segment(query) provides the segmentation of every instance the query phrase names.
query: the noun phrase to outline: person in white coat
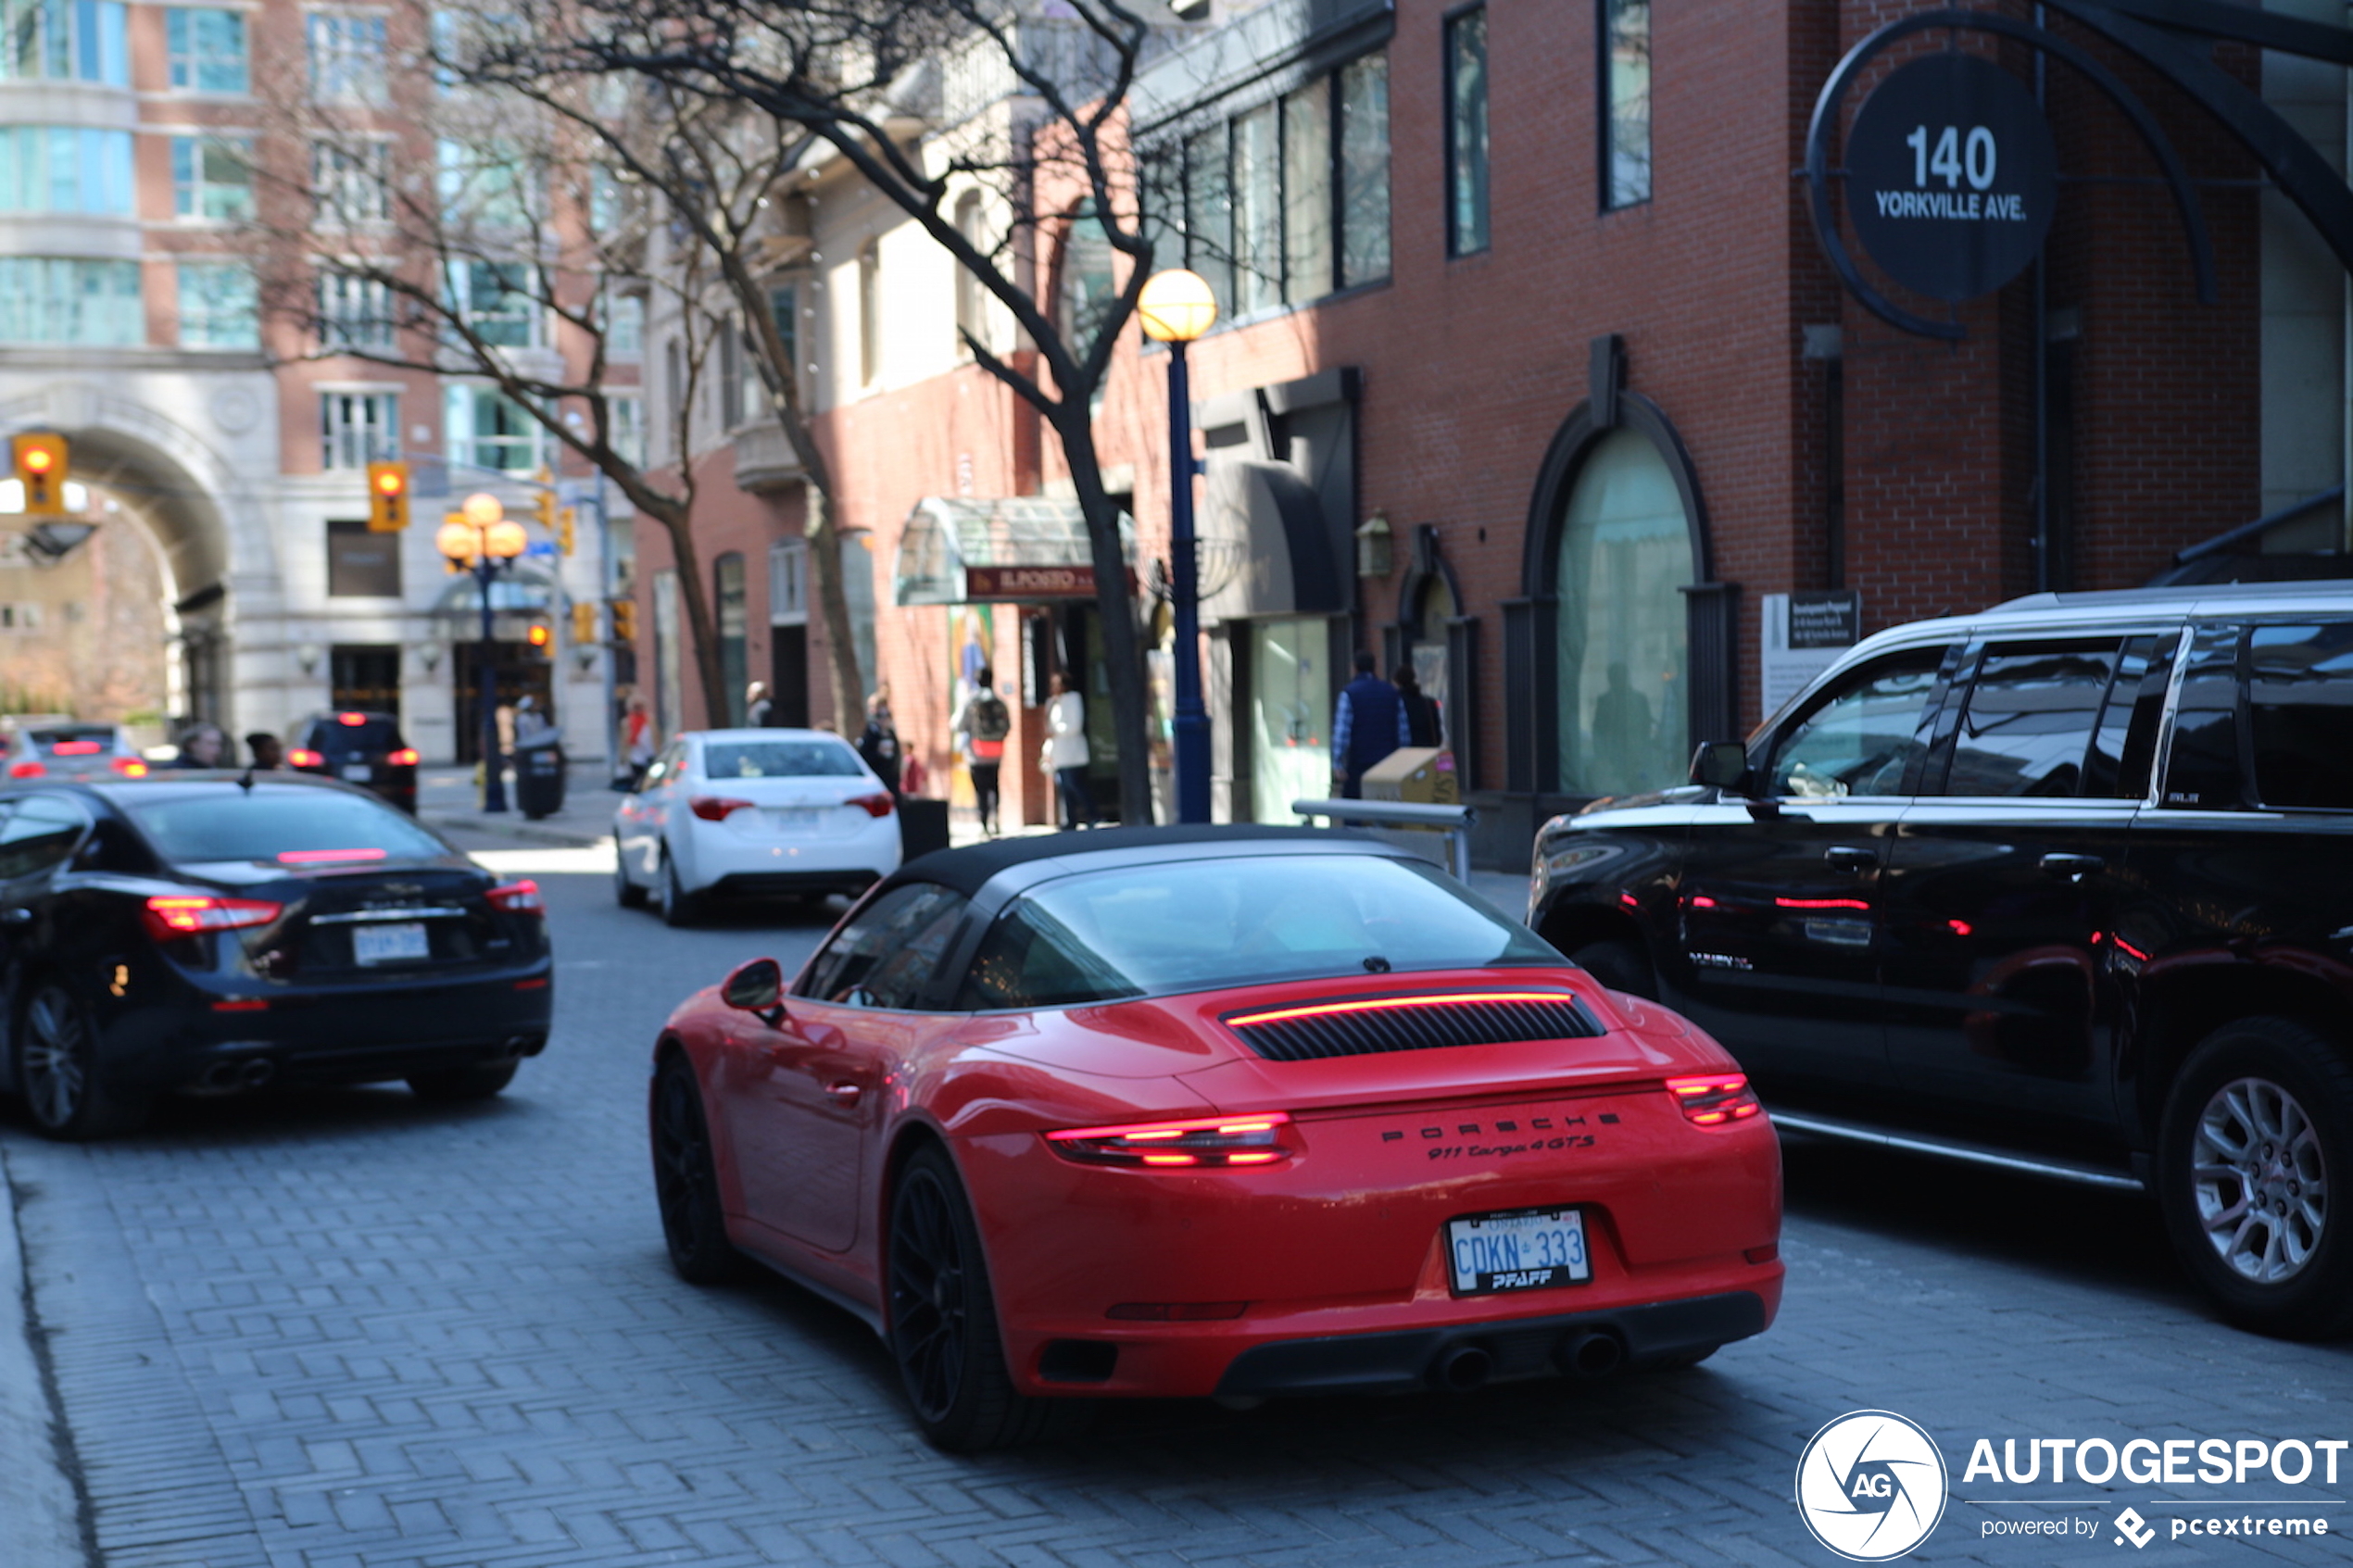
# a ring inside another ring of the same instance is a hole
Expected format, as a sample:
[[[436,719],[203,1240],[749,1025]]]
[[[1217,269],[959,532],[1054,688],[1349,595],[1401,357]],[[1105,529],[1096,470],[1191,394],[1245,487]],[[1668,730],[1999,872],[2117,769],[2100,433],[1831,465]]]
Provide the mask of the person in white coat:
[[[1070,688],[1063,675],[1057,671],[1050,677],[1050,698],[1047,710],[1048,733],[1041,760],[1054,777],[1062,813],[1062,826],[1065,831],[1098,825],[1086,776],[1090,755],[1086,734],[1084,698]]]

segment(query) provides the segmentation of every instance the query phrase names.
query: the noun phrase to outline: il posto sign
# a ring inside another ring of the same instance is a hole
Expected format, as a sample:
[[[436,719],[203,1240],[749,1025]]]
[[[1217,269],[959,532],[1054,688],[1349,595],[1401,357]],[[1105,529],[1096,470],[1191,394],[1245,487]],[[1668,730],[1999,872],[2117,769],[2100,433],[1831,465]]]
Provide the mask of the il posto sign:
[[[1907,63],[1879,82],[1858,111],[1846,142],[1846,199],[1850,222],[1862,247],[1895,282],[1927,296],[1957,303],[1993,292],[2019,274],[2039,251],[2048,232],[2056,198],[2056,146],[2039,106],[2020,80],[1982,56],[1949,50]]]

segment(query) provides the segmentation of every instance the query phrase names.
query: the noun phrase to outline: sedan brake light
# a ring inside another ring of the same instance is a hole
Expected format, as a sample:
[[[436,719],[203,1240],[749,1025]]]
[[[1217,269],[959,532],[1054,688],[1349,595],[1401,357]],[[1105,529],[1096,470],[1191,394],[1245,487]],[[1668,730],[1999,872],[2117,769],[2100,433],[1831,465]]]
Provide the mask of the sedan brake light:
[[[381,860],[386,859],[387,851],[382,847],[357,847],[281,851],[275,858],[281,864],[300,865]]]
[[[488,890],[485,897],[494,908],[504,911],[545,915],[544,897],[535,880],[525,879],[497,885]]]
[[[149,768],[145,762],[135,758],[117,757],[112,761],[111,766],[114,771],[129,778],[141,778],[148,775]]]
[[[1708,1126],[1750,1119],[1760,1115],[1764,1108],[1743,1074],[1730,1073],[1667,1080],[1666,1087],[1676,1099],[1686,1119],[1698,1125]]]
[[[299,769],[323,767],[325,763],[324,756],[318,751],[297,747],[289,749],[284,755],[290,766]]]
[[[1221,1168],[1274,1164],[1300,1152],[1288,1113],[1271,1112],[1055,1131],[1044,1135],[1056,1152],[1074,1161],[1136,1168]]]
[[[895,806],[894,798],[887,791],[856,797],[845,801],[845,805],[862,808],[871,816],[877,819],[890,815]]]
[[[67,741],[55,743],[49,749],[54,756],[90,756],[99,754],[104,748],[100,742],[94,741]]]
[[[724,822],[734,811],[752,809],[754,803],[741,798],[700,796],[689,797],[689,809],[697,819],[712,822]]]
[[[420,753],[412,748],[401,748],[390,753],[385,759],[390,766],[416,766],[420,760]]]
[[[27,760],[15,763],[9,768],[9,777],[19,779],[43,777],[46,775],[46,766],[36,760]]]
[[[283,907],[272,901],[230,898],[203,895],[149,897],[142,912],[144,923],[157,941],[169,941],[209,931],[228,930],[266,924],[277,919]]]

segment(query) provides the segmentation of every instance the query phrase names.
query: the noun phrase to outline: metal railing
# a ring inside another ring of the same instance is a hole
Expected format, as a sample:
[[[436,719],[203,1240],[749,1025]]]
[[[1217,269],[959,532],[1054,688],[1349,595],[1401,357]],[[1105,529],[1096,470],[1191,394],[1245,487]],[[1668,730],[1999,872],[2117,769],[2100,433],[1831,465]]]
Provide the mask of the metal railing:
[[[1321,817],[1333,820],[1336,825],[1363,825],[1441,830],[1447,838],[1447,867],[1457,879],[1467,883],[1470,872],[1469,835],[1478,817],[1475,807],[1326,798],[1295,800],[1290,809],[1302,819]]]

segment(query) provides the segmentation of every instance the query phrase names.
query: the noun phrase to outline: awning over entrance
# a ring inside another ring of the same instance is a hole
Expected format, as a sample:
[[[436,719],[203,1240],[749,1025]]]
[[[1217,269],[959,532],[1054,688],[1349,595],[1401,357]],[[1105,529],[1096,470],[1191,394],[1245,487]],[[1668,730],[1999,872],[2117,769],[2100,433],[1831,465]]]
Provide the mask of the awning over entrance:
[[[494,615],[551,616],[560,610],[564,600],[548,570],[520,559],[491,583],[490,598]],[[459,639],[480,634],[481,589],[472,575],[454,575],[434,600],[434,618],[452,628],[450,634]]]
[[[1082,509],[1075,500],[1031,497],[976,499],[933,497],[920,501],[911,515],[898,548],[893,575],[893,603],[900,607],[991,602],[1030,602],[1091,598],[1095,592],[1091,553]],[[1135,557],[1132,520],[1123,512],[1120,521],[1122,559],[1132,568]]]

